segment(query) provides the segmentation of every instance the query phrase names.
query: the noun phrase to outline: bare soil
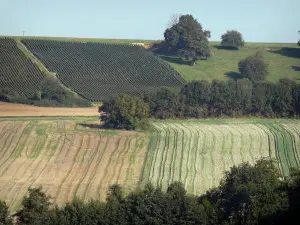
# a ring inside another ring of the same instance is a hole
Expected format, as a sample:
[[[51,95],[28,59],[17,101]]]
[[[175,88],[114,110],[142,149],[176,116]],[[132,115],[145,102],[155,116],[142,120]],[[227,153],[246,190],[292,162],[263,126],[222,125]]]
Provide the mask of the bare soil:
[[[14,117],[35,116],[99,116],[98,109],[98,107],[80,108],[72,108],[50,107],[40,107],[21,104],[17,104],[11,103],[0,102],[0,117],[6,117],[10,116]]]

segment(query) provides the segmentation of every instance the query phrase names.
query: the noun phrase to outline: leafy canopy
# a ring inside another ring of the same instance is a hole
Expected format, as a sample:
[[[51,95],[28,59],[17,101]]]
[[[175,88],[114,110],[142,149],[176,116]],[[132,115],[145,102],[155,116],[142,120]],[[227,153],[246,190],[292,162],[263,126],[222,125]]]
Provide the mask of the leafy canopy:
[[[191,59],[195,62],[196,60],[201,58],[205,58],[205,59],[211,55],[211,50],[210,52],[208,37],[210,37],[210,31],[203,31],[201,24],[191,15],[182,15],[179,19],[178,23],[173,24],[171,28],[166,29],[164,33],[165,40],[170,50],[176,52],[180,57],[184,57],[187,59]]]
[[[225,47],[236,49],[240,49],[239,48],[244,46],[244,41],[241,33],[235,30],[228,30],[226,33],[221,36],[221,45]]]
[[[113,128],[133,130],[141,126],[143,118],[149,118],[149,105],[141,99],[137,97],[124,94],[122,94],[109,101],[104,102],[104,103],[99,109],[107,115],[102,117],[106,124],[112,126]]]
[[[255,55],[251,56],[246,57],[248,58],[243,59],[238,63],[238,67],[240,72],[244,77],[249,79],[252,81],[260,81],[264,80],[268,73],[268,66],[264,61],[264,59],[262,53],[258,51]]]
[[[48,196],[43,192],[41,187],[37,188],[29,188],[29,196],[25,196],[22,202],[22,206],[21,210],[17,213],[18,219],[19,224],[50,224],[49,222],[50,208],[51,204],[50,201],[50,197]]]

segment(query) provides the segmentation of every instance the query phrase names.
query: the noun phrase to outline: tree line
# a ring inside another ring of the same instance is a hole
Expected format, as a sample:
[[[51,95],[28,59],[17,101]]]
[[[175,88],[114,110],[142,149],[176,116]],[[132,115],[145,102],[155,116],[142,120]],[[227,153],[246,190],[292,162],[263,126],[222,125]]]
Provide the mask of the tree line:
[[[155,93],[146,95],[143,100],[150,105],[150,115],[155,118],[163,119],[172,118],[201,118],[227,116],[233,117],[244,116],[258,116],[270,118],[279,117],[298,117],[300,113],[300,84],[288,79],[281,79],[278,83],[264,82],[252,82],[246,78],[235,81],[233,80],[225,81],[215,80],[210,83],[206,81],[195,81],[187,84],[179,91],[163,88]]]
[[[99,109],[104,113],[101,118],[110,128],[135,129],[142,125],[142,127],[147,127],[147,118],[167,119],[172,118],[197,118],[220,117],[232,117],[253,116],[269,118],[298,118],[300,114],[300,85],[294,81],[289,79],[281,79],[278,83],[264,82],[253,82],[246,78],[243,79],[226,81],[214,80],[211,83],[207,81],[193,81],[183,86],[180,90],[167,88],[163,88],[139,98],[123,94],[111,100],[105,102]]]
[[[7,225],[14,224],[47,225],[61,225],[104,224],[108,225],[157,224],[201,224],[205,225],[226,224],[246,225],[255,224],[297,224],[300,207],[300,171],[292,169],[290,177],[283,179],[273,161],[262,159],[252,166],[246,163],[239,166],[235,166],[225,173],[225,176],[220,185],[200,196],[187,194],[183,184],[179,182],[175,182],[169,185],[166,191],[148,184],[131,192],[125,197],[122,187],[118,185],[112,185],[109,189],[105,203],[94,199],[87,202],[76,199],[62,206],[58,206],[51,203],[51,198],[45,194],[41,188],[30,188],[29,193],[22,201],[20,210],[13,215],[9,215],[8,208],[4,201],[0,201],[0,223]]]

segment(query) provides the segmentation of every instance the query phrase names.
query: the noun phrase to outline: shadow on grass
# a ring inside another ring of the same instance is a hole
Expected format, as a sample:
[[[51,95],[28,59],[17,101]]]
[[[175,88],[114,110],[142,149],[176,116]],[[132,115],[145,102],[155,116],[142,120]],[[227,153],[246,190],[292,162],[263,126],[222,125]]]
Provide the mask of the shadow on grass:
[[[300,48],[299,48],[283,47],[283,48],[276,50],[270,50],[269,52],[273,53],[278,54],[289,57],[300,58]]]
[[[213,46],[213,47],[219,50],[234,50],[232,51],[240,50],[238,48],[226,46],[216,45]]]
[[[225,75],[234,80],[242,79],[243,77],[243,75],[237,72],[231,71],[230,72],[226,72]]]
[[[79,125],[85,128],[98,129],[106,129],[108,128],[104,125],[100,124],[90,124],[80,123],[77,125]]]
[[[190,61],[186,61],[179,57],[166,55],[157,55],[157,56],[166,61],[177,64],[182,65],[191,65],[191,62]]]
[[[300,71],[300,67],[298,66],[291,66],[292,69],[296,71]]]

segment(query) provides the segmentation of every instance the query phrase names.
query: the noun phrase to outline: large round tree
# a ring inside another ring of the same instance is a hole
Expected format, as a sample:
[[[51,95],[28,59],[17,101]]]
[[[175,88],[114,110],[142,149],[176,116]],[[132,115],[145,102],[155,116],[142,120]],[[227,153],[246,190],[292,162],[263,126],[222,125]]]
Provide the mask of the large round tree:
[[[179,56],[193,61],[194,66],[196,59],[205,59],[211,55],[209,44],[208,37],[210,37],[210,32],[203,30],[201,24],[191,15],[181,15],[177,23],[173,24],[172,27],[168,28],[164,33],[165,40],[170,50],[175,51]]]
[[[241,33],[235,30],[228,30],[226,33],[221,36],[221,45],[224,47],[234,49],[238,49],[244,46],[244,41]]]

